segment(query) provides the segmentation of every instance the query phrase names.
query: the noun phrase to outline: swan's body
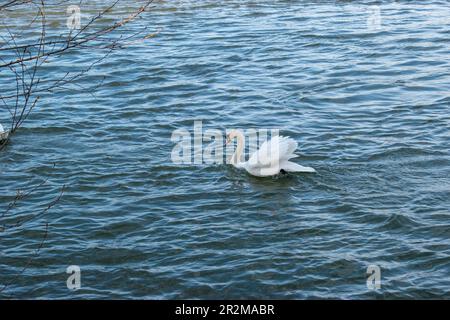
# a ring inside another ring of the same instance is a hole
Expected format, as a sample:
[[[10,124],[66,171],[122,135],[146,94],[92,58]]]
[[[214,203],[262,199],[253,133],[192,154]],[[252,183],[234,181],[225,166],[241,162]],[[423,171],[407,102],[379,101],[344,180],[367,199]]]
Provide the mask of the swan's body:
[[[0,133],[3,133],[5,131],[3,126],[0,124]]]
[[[237,137],[237,145],[236,150],[231,159],[230,163],[237,168],[244,169],[252,175],[261,177],[266,176],[272,176],[284,171],[287,172],[316,172],[312,167],[305,167],[290,161],[289,160],[297,156],[294,152],[297,148],[298,145],[296,141],[291,138],[282,136],[276,136],[262,144],[260,148],[251,155],[248,161],[243,162],[241,159],[244,147],[244,136],[240,130],[232,130],[228,136],[228,142]]]

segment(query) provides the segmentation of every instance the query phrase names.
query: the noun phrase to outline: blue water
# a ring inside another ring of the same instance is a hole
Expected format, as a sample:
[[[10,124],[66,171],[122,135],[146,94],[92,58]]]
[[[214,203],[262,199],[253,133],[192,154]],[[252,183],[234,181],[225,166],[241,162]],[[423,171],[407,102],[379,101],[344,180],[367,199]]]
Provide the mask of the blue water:
[[[137,23],[127,26],[128,33],[144,25],[157,36],[116,51],[67,90],[44,95],[35,110],[0,155],[0,203],[5,210],[18,189],[26,189],[48,178],[48,182],[15,210],[17,215],[40,211],[66,184],[66,190],[58,205],[18,230],[0,233],[0,284],[10,283],[0,297],[27,298],[143,298],[148,299],[333,298],[348,299],[375,298],[450,298],[450,3],[446,1],[383,2],[379,6],[379,21],[372,24],[371,2],[329,1],[231,1],[159,1]],[[193,130],[194,120],[202,120],[204,129],[253,128],[275,128],[299,142],[298,163],[316,168],[317,174],[293,174],[271,178],[255,178],[228,165],[178,165],[171,162],[172,132],[177,129]],[[103,53],[91,49],[55,59],[45,67],[43,77],[64,73],[68,66],[81,68]],[[66,267],[77,264],[81,270],[81,288],[75,291],[68,290]],[[368,265],[381,267],[381,288],[373,291],[366,286]],[[34,254],[45,234],[45,223],[49,223],[48,234],[38,255]],[[7,123],[9,114],[0,108],[0,122]],[[84,89],[106,78],[96,90]]]

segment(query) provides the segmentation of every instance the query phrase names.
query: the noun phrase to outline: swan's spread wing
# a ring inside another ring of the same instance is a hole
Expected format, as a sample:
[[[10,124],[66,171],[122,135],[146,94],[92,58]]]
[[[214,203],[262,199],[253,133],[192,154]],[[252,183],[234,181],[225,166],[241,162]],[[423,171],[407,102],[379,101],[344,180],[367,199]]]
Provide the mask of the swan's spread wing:
[[[253,154],[248,161],[248,166],[253,167],[266,168],[276,166],[278,167],[279,163],[283,160],[287,160],[296,156],[294,153],[297,147],[297,142],[289,137],[279,136],[274,136],[270,141],[266,141],[261,145],[260,149]]]

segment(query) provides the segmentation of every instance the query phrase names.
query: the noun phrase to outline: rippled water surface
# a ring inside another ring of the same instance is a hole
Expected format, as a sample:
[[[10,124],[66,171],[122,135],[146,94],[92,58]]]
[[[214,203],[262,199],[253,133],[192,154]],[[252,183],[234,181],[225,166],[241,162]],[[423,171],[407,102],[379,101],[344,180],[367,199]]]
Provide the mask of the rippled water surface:
[[[111,54],[78,82],[81,86],[105,77],[104,83],[91,94],[80,87],[46,96],[6,149],[1,152],[0,202],[5,208],[17,189],[47,178],[49,182],[27,201],[36,210],[55,197],[63,183],[68,187],[60,203],[34,222],[34,227],[1,236],[0,284],[15,279],[3,294],[18,298],[358,298],[450,298],[450,4],[446,1],[387,2],[380,5],[381,28],[370,26],[370,3],[342,1],[234,1],[220,2],[158,2],[133,28],[145,24],[159,35]],[[202,120],[204,129],[246,128],[276,128],[300,142],[298,163],[316,168],[317,174],[298,174],[272,178],[254,178],[227,165],[178,165],[171,162],[171,133],[176,129],[193,130],[194,120]],[[49,65],[47,72],[60,72],[65,63],[84,65],[99,54],[92,50]],[[66,288],[68,265],[80,265],[82,288],[74,292]],[[381,268],[381,289],[373,292],[366,287],[367,267],[374,264]],[[48,237],[38,255],[29,262],[41,240],[45,222],[49,222]],[[8,114],[0,113],[5,122]]]

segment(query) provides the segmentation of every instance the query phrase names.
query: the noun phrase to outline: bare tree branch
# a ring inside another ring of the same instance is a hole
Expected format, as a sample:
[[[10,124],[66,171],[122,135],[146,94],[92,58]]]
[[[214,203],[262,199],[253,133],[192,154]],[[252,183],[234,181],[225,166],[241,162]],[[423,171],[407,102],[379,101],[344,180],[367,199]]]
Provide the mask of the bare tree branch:
[[[77,29],[68,30],[55,27],[52,23],[56,16],[49,14],[54,7],[59,5],[65,9],[74,2],[67,0],[54,1],[38,0],[0,0],[0,120],[3,116],[2,110],[10,117],[10,123],[6,132],[0,132],[0,152],[6,151],[5,147],[11,138],[30,116],[44,96],[59,90],[63,90],[69,87],[81,87],[79,80],[88,75],[93,68],[107,59],[113,51],[125,48],[129,45],[147,40],[155,36],[158,32],[148,33],[148,26],[140,26],[134,31],[126,30],[125,26],[129,25],[148,10],[154,0],[139,0],[135,8],[110,22],[115,10],[120,10],[121,0],[111,0],[85,23]],[[56,197],[45,205],[34,209],[23,208],[36,192],[41,192],[48,181],[47,180],[30,187],[26,191],[18,190],[0,216],[0,240],[5,239],[15,233],[35,228],[42,224],[41,220],[46,218],[47,213],[59,203],[65,191],[64,185]],[[47,66],[56,65],[70,55],[80,55],[93,49],[101,53],[83,66],[65,72],[49,73]],[[29,268],[33,261],[40,253],[47,239],[49,231],[49,224],[46,220],[43,237],[33,254],[28,258],[20,272],[0,286],[0,294],[4,295],[6,290]],[[66,18],[66,10],[64,10],[59,17]],[[129,9],[129,1],[125,6]],[[83,0],[79,0],[80,7]],[[93,6],[92,2],[87,7]]]

